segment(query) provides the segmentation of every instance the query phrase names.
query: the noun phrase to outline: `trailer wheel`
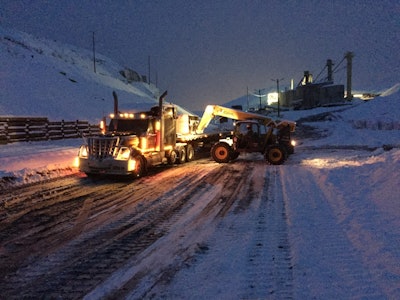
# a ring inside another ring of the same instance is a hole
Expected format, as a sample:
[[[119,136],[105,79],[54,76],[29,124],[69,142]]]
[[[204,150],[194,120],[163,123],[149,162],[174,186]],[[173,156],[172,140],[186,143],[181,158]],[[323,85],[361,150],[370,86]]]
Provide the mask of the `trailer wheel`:
[[[177,160],[178,163],[181,164],[185,163],[186,159],[186,151],[185,147],[180,147],[178,151],[179,153]]]
[[[229,162],[230,158],[230,154],[231,150],[229,145],[223,142],[217,142],[211,149],[211,155],[214,160],[219,163],[225,163]]]
[[[283,164],[283,163],[287,157],[287,154],[285,148],[280,145],[272,145],[267,148],[265,154],[265,158],[270,164],[274,165],[278,165]]]
[[[188,144],[186,148],[186,161],[189,162],[193,160],[194,160],[195,153],[194,150],[193,146],[190,144]]]

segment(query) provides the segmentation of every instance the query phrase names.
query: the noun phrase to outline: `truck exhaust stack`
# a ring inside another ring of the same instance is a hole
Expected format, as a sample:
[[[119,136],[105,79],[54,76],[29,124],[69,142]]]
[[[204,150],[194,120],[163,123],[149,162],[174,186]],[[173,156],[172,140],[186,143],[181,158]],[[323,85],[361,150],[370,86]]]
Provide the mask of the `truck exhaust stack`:
[[[118,114],[118,99],[117,95],[115,91],[113,91],[114,105],[114,116],[117,116]]]

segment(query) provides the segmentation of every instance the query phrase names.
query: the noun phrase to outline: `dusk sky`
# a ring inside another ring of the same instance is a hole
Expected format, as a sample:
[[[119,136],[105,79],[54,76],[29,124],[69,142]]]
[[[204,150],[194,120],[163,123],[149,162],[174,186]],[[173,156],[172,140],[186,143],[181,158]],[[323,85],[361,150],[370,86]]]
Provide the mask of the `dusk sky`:
[[[297,85],[305,70],[309,70],[315,77],[322,71],[328,58],[338,64],[348,50],[354,52],[353,67],[353,88],[374,91],[379,91],[400,82],[400,4],[399,0],[361,1],[265,1],[213,0],[191,1],[186,0],[162,1],[53,0],[31,1],[0,0],[0,25],[19,30],[41,37],[92,50],[92,32],[95,31],[96,51],[141,74],[148,75],[148,59],[150,55],[150,74],[152,82],[157,82],[161,91],[168,90],[168,100],[195,111],[203,110],[206,104],[221,104],[246,94],[247,86],[251,92],[260,89],[273,88],[277,85],[272,79],[282,79],[281,88],[289,87],[291,78]],[[344,61],[334,76],[335,83],[345,84]]]

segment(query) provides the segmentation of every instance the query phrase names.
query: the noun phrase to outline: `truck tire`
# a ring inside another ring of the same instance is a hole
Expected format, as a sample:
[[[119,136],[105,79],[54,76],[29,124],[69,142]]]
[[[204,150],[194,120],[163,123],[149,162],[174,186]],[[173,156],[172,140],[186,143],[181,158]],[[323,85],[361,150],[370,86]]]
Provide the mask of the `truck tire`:
[[[214,160],[215,161],[219,163],[225,163],[229,162],[230,158],[231,149],[229,145],[227,143],[221,142],[217,142],[211,149],[211,155]]]
[[[175,150],[171,150],[168,157],[167,156],[168,164],[172,165],[176,163],[178,155],[177,154]]]
[[[287,157],[287,155],[286,151],[284,147],[280,145],[272,145],[268,147],[267,148],[265,154],[265,158],[270,164],[274,165],[278,165],[283,164]]]
[[[186,162],[186,148],[184,147],[180,147],[178,150],[178,154],[177,163],[182,164]]]
[[[190,144],[188,144],[186,148],[186,161],[189,162],[193,160],[194,160],[195,153],[194,150],[193,146]]]
[[[139,155],[138,155],[134,157],[134,158],[136,162],[135,170],[134,172],[134,176],[138,178],[143,176],[146,175],[147,171],[146,160],[143,156]]]

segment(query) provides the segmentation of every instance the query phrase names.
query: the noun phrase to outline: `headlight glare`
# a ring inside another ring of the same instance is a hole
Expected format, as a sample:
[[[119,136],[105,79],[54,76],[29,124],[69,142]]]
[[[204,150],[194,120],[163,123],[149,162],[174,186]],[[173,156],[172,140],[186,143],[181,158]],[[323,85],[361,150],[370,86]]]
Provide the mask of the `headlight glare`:
[[[117,158],[119,160],[128,160],[130,156],[131,152],[130,154],[130,149],[126,147],[121,147],[118,153]]]
[[[82,145],[79,150],[78,156],[82,158],[87,158],[88,156],[88,147],[86,145]]]

